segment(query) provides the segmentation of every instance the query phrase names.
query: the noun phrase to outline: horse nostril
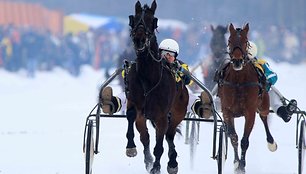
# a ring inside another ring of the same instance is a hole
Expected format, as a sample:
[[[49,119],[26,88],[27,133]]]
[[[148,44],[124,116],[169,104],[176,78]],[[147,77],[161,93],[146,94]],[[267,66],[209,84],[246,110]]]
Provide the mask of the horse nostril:
[[[236,60],[232,60],[233,66],[233,67],[236,71],[241,70],[242,70],[243,60],[241,59],[234,59]]]
[[[235,61],[234,64],[236,67],[239,66],[239,62],[237,61]]]

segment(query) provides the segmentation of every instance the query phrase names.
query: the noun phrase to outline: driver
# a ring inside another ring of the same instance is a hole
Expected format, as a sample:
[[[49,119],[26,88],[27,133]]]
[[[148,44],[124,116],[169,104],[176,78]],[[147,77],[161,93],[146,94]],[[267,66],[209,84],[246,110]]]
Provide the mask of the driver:
[[[191,85],[192,81],[189,76],[187,76],[182,73],[183,69],[188,71],[188,65],[181,61],[177,59],[179,52],[179,45],[175,40],[171,39],[165,39],[160,43],[159,47],[160,55],[166,62],[166,63],[174,73],[177,82],[182,81],[186,85]],[[104,113],[111,114],[118,112],[122,110],[122,108],[126,109],[126,97],[123,91],[117,96],[113,96],[113,92],[112,87],[108,86],[103,89],[101,97],[102,109]],[[211,102],[208,96],[205,92],[202,92],[200,96],[193,95],[189,91],[189,100],[187,108],[187,112],[192,112],[196,114],[201,117],[208,118],[212,115],[211,110]]]

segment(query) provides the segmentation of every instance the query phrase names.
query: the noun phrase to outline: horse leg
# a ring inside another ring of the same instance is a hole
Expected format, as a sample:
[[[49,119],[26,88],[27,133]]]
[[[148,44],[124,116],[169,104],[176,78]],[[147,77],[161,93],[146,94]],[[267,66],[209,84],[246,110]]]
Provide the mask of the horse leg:
[[[177,153],[175,149],[174,139],[176,131],[175,132],[176,128],[170,128],[172,129],[168,129],[168,131],[166,135],[166,140],[168,144],[169,149],[168,154],[169,160],[167,170],[169,174],[177,174],[178,172],[178,164],[176,160],[177,156]]]
[[[155,157],[155,160],[153,164],[153,168],[151,169],[150,174],[159,174],[160,172],[161,165],[160,164],[160,160],[162,155],[164,151],[163,144],[164,137],[166,133],[168,126],[168,121],[167,117],[163,117],[163,118],[155,122],[156,124],[155,131],[156,129],[156,144],[154,148],[154,152],[153,153]]]
[[[135,137],[134,130],[134,124],[136,117],[136,111],[135,107],[132,107],[128,109],[126,113],[128,122],[128,129],[126,135],[128,142],[126,148],[126,155],[129,157],[135,157],[137,154],[136,146],[134,140],[134,135]]]
[[[255,114],[257,113],[253,112],[255,113],[247,113],[249,114],[245,116],[245,123],[243,136],[241,140],[241,158],[239,162],[239,165],[237,169],[239,172],[243,173],[245,172],[246,160],[246,153],[249,146],[249,137],[254,125],[255,119]]]
[[[238,166],[239,161],[238,148],[238,136],[235,130],[234,122],[234,118],[229,118],[231,119],[224,117],[225,119],[224,120],[227,126],[228,134],[230,138],[232,146],[233,146],[234,152],[234,165],[237,166]]]
[[[146,121],[145,117],[141,116],[136,118],[136,127],[138,131],[140,134],[140,140],[142,143],[144,147],[143,154],[144,152],[144,160],[145,166],[147,171],[150,171],[152,169],[153,163],[153,158],[150,151],[150,140],[147,126],[146,125]]]
[[[267,120],[267,116],[264,116],[260,115],[260,117],[263,123],[265,128],[266,134],[268,145],[268,149],[272,152],[276,151],[277,149],[277,144],[274,140],[274,139],[271,134],[269,128]]]

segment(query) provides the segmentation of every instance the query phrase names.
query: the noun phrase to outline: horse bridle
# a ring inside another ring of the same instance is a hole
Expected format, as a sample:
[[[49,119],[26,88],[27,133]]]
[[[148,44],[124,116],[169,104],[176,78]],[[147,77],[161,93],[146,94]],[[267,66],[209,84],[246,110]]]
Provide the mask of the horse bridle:
[[[252,60],[248,58],[247,53],[247,52],[242,49],[242,46],[241,41],[240,43],[235,45],[230,51],[229,49],[229,54],[231,58],[230,63],[233,64],[234,64],[240,61],[241,64],[242,62],[242,66],[244,66],[248,63],[252,62]],[[235,84],[226,80],[223,79],[222,81],[222,85],[226,85],[235,88],[245,87],[254,86],[258,86],[260,90],[259,95],[262,93],[262,87],[263,87],[261,83],[255,82],[248,82],[237,84]],[[233,52],[237,49],[239,49],[242,53],[242,59],[233,59]],[[241,33],[242,29],[238,28],[236,29],[237,37],[241,37]],[[249,46],[249,42],[247,40],[247,47]],[[228,47],[230,44],[230,39],[228,42]]]
[[[229,55],[231,58],[230,64],[231,63],[233,64],[238,63],[242,63],[243,66],[245,66],[246,62],[246,60],[248,60],[247,52],[242,49],[242,44],[240,41],[238,45],[236,42],[236,45],[232,48],[229,50]],[[242,59],[234,59],[233,56],[233,52],[237,49],[239,49],[242,53]],[[242,30],[241,28],[237,28],[236,31],[237,37],[239,37],[240,39]],[[228,42],[228,47],[230,48],[229,46],[231,43],[230,39]],[[247,40],[247,46],[249,46],[249,42]]]
[[[153,30],[152,32],[146,24],[144,19],[145,15],[145,10],[147,9],[143,9],[142,12],[140,19],[136,24],[135,26],[134,23],[135,16],[130,14],[129,19],[130,20],[129,24],[132,28],[130,33],[130,37],[134,40],[134,38],[137,32],[138,27],[143,27],[143,28],[145,32],[145,41],[144,46],[140,49],[139,49],[135,47],[135,43],[133,43],[137,55],[144,52],[147,48],[148,53],[152,58],[153,60],[159,63],[164,59],[160,58],[162,57],[158,58],[154,55],[160,55],[157,53],[158,54],[154,54],[154,52],[151,48],[151,40],[155,38],[155,34],[154,31],[157,27],[157,23],[158,19],[156,18],[153,19]],[[149,95],[160,83],[163,75],[163,69],[164,67],[161,63],[162,69],[159,76],[160,77],[158,81],[151,89],[148,90],[147,91],[143,85],[144,92],[144,95],[145,97]],[[140,84],[144,84],[143,82]]]
[[[138,27],[142,26],[144,29],[146,38],[145,41],[144,46],[140,49],[136,48],[136,54],[138,54],[142,52],[147,48],[148,49],[148,53],[150,54],[154,61],[159,62],[163,59],[161,58],[159,58],[159,59],[155,57],[152,50],[151,49],[151,40],[155,37],[154,33],[154,29],[158,28],[157,27],[157,23],[158,19],[156,18],[153,19],[153,30],[152,32],[146,24],[144,19],[145,15],[145,10],[147,9],[143,9],[142,12],[140,19],[136,24],[135,26],[134,23],[135,16],[130,14],[129,19],[129,24],[132,28],[130,33],[130,37],[133,38],[135,37]],[[135,49],[135,45],[134,43],[134,47]]]

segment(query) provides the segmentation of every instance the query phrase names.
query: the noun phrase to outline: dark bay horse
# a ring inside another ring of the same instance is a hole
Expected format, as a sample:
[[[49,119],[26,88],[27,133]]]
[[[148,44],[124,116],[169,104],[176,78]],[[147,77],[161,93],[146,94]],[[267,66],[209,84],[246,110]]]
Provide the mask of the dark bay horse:
[[[213,34],[211,39],[210,42],[210,47],[212,52],[216,59],[220,59],[224,58],[227,50],[226,49],[227,47],[225,35],[228,31],[228,27],[227,26],[217,25],[217,27],[214,27],[212,24],[211,26],[211,30]],[[216,60],[216,62],[220,62],[220,60]]]
[[[189,97],[186,87],[181,83],[176,83],[174,76],[159,55],[157,39],[155,33],[158,19],[154,16],[157,5],[155,0],[154,0],[150,7],[146,4],[142,7],[141,3],[138,0],[135,5],[135,15],[128,16],[130,20],[129,24],[131,28],[130,35],[133,42],[136,55],[136,63],[132,64],[130,69],[127,74],[128,86],[126,93],[128,101],[127,106],[128,129],[126,135],[128,140],[126,152],[127,156],[132,157],[137,155],[136,146],[134,140],[134,122],[136,122],[136,127],[140,135],[140,140],[144,147],[144,160],[146,168],[151,174],[160,173],[160,160],[164,150],[163,143],[165,137],[169,147],[168,155],[169,159],[167,169],[168,173],[175,174],[178,172],[178,164],[176,160],[177,154],[174,143],[174,138],[178,129],[177,127],[185,117]],[[156,144],[154,150],[155,161],[154,162],[150,151],[150,142],[148,130],[146,123],[149,119],[155,128],[156,136]]]
[[[212,54],[204,64],[203,66],[205,86],[210,90],[212,90],[216,83],[214,80],[214,76],[216,71],[223,62],[227,54],[226,55],[227,49],[227,44],[226,40],[225,35],[228,31],[227,26],[217,25],[219,26],[215,27],[211,24],[212,37],[210,41],[210,47]]]
[[[244,173],[246,164],[246,153],[249,146],[249,137],[254,125],[256,111],[258,111],[265,128],[267,138],[268,146],[271,151],[276,151],[277,146],[269,130],[267,119],[269,112],[269,96],[265,89],[265,82],[260,80],[252,60],[248,57],[247,48],[249,46],[248,39],[249,24],[247,24],[242,28],[235,28],[231,23],[229,27],[230,35],[228,41],[229,52],[230,58],[230,62],[224,71],[223,78],[218,83],[219,87],[218,90],[218,94],[220,97],[224,121],[227,126],[228,132],[234,151],[235,156],[234,159],[235,169],[237,173]],[[243,136],[241,140],[241,155],[239,160],[238,152],[238,136],[235,130],[234,118],[244,116],[245,120]]]

